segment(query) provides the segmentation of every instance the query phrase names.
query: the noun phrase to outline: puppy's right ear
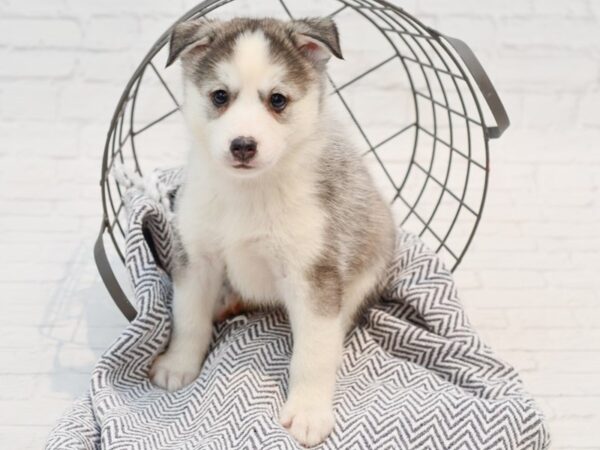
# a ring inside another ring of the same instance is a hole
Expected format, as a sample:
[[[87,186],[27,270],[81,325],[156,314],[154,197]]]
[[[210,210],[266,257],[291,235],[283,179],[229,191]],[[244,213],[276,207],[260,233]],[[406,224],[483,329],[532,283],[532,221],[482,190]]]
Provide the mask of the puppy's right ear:
[[[195,55],[203,53],[208,47],[214,36],[214,33],[217,26],[217,21],[200,18],[179,23],[174,27],[170,37],[169,54],[166,65],[168,67],[179,57],[183,57],[194,54]]]
[[[292,20],[290,24],[292,31],[292,35],[298,49],[311,61],[323,70],[325,65],[332,55],[343,60],[339,39],[339,34],[335,22],[330,18],[306,18],[304,19]]]

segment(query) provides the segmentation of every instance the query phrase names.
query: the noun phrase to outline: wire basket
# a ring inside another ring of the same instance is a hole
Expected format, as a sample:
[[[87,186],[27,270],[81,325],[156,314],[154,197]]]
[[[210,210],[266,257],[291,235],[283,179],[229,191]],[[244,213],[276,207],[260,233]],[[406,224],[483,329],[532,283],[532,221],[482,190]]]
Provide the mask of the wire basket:
[[[334,18],[339,28],[345,61],[330,61],[328,76],[339,117],[347,122],[352,138],[362,149],[368,165],[380,189],[390,202],[398,224],[422,237],[428,245],[439,253],[453,271],[461,261],[476,232],[484,207],[489,175],[489,138],[498,138],[509,125],[508,116],[491,82],[470,48],[462,41],[442,35],[398,7],[381,0],[344,0],[289,2],[282,0],[207,0],[186,13],[177,22],[201,16],[227,18],[238,16],[242,2],[244,15],[269,16],[284,18],[327,15]],[[103,221],[95,249],[96,262],[104,282],[117,305],[129,320],[136,314],[114,274],[114,266],[125,259],[125,221],[121,189],[109,175],[112,165],[117,160],[140,174],[181,161],[189,145],[180,115],[181,77],[177,69],[164,70],[169,36],[174,24],[157,40],[129,80],[114,112],[105,146],[101,174]],[[492,127],[485,124],[490,118],[495,123]]]

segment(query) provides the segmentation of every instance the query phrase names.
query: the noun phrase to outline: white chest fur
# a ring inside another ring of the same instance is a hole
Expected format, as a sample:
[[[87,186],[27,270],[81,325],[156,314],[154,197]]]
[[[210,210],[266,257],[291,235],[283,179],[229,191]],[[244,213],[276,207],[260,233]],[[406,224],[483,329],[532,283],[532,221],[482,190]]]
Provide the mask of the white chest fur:
[[[284,180],[272,179],[265,183],[218,183],[211,177],[190,179],[183,192],[180,205],[179,226],[187,253],[210,253],[213,257],[222,258],[226,266],[227,274],[232,284],[245,299],[260,303],[278,301],[281,297],[281,281],[291,273],[302,273],[321,255],[324,238],[324,215],[314,191],[312,180],[299,176]]]

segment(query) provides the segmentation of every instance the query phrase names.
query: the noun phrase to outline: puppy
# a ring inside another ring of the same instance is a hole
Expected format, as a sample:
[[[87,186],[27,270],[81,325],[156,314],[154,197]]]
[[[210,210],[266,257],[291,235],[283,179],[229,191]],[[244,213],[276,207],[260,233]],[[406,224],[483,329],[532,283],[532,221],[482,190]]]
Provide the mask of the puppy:
[[[357,150],[345,139],[345,133],[330,115],[326,93],[326,64],[331,56],[342,58],[337,30],[333,20],[323,18],[287,21],[241,18],[228,21],[193,20],[176,25],[171,37],[168,64],[181,59],[185,92],[182,110],[193,139],[185,181],[176,204],[177,224],[187,259],[174,273],[173,328],[169,347],[154,363],[150,375],[154,384],[172,391],[191,383],[199,374],[211,337],[211,323],[224,278],[241,297],[257,305],[283,304],[289,316],[293,338],[287,398],[278,419],[298,442],[309,447],[323,441],[334,427],[333,401],[336,373],[341,361],[344,337],[361,306],[378,292],[393,248],[394,228],[391,212],[377,190]]]

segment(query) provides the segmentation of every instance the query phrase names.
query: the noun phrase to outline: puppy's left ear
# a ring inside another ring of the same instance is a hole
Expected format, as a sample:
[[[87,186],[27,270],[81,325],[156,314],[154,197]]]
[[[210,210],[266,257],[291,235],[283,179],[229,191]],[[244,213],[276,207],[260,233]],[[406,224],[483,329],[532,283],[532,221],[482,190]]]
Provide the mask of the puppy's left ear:
[[[174,27],[170,37],[169,48],[169,55],[167,60],[166,67],[170,66],[178,57],[184,58],[185,55],[200,54],[206,50],[213,39],[217,25],[216,21],[200,18],[179,23]]]
[[[290,22],[292,29],[292,37],[298,49],[310,60],[320,66],[324,66],[326,62],[330,59],[332,55],[340,59],[343,59],[339,41],[339,34],[335,22],[329,18],[308,18],[304,19],[294,20]]]

